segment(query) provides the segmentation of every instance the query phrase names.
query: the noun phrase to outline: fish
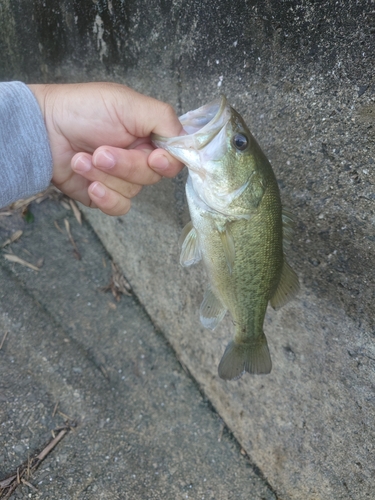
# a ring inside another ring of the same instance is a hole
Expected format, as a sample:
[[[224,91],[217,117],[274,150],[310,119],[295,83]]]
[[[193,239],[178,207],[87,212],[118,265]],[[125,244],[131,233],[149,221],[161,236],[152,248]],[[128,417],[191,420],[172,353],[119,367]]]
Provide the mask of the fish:
[[[271,165],[240,115],[228,102],[226,96],[185,114],[179,118],[184,131],[182,136],[169,138],[153,135],[151,140],[155,146],[162,148],[186,165],[189,173],[186,185],[186,194],[191,220],[183,229],[180,239],[181,252],[180,265],[188,267],[202,260],[208,276],[209,284],[204,294],[200,310],[200,321],[204,327],[214,330],[229,310],[235,327],[234,339],[227,345],[218,367],[219,377],[225,380],[237,380],[246,372],[253,374],[267,374],[271,372],[272,363],[263,325],[268,303],[275,309],[280,308],[297,294],[299,287],[298,277],[286,260],[285,250],[292,240],[294,220],[290,212],[282,208],[278,184]]]

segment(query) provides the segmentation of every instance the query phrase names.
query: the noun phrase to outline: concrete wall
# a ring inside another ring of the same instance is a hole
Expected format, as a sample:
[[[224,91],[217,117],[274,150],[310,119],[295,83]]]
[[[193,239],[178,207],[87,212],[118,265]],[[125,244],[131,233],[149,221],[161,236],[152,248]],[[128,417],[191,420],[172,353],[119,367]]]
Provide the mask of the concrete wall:
[[[184,197],[184,175],[143,190],[127,216],[111,219],[91,210],[84,213],[126,275],[144,306],[248,453],[282,499],[372,499],[375,485],[374,432],[375,373],[374,316],[375,280],[375,75],[375,2],[371,0],[308,1],[244,0],[202,2],[193,0],[127,1],[20,1],[0,0],[0,78],[38,82],[105,80],[119,81],[171,103],[180,114],[224,93],[245,119],[274,166],[285,205],[297,215],[297,231],[288,258],[300,276],[302,287],[297,299],[278,312],[269,311],[265,322],[274,368],[268,377],[245,376],[238,382],[223,382],[217,376],[217,363],[234,329],[229,318],[213,333],[200,327],[198,310],[206,280],[201,268],[184,270],[179,267],[177,240],[188,215]]]

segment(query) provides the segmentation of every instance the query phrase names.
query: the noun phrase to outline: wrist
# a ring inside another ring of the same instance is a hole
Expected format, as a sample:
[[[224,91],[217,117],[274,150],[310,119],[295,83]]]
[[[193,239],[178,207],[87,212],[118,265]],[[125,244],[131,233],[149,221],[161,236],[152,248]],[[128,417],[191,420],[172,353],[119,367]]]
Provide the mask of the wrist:
[[[46,97],[49,85],[45,84],[31,84],[26,86],[29,88],[29,89],[33,94],[40,108],[45,122],[46,122],[46,116],[45,112],[46,104],[45,106]]]

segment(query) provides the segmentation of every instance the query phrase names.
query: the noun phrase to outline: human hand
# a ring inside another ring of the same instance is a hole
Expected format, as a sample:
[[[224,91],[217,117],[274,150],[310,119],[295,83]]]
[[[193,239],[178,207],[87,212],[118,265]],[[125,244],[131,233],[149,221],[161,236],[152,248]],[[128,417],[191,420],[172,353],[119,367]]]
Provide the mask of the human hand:
[[[52,182],[64,193],[88,206],[101,209],[107,215],[123,215],[130,209],[130,199],[140,192],[142,186],[156,183],[163,177],[174,177],[184,166],[163,149],[155,149],[150,140],[150,134],[155,133],[164,136],[176,136],[181,133],[182,127],[172,107],[155,99],[143,95],[123,85],[111,83],[85,83],[83,84],[29,85],[41,108],[49,137],[53,160],[53,173]]]

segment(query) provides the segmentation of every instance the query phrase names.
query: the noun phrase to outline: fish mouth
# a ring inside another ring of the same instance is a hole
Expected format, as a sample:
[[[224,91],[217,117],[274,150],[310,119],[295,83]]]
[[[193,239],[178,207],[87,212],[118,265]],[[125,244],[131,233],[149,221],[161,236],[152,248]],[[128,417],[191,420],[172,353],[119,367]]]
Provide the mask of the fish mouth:
[[[174,156],[184,162],[186,159],[186,150],[192,150],[199,151],[209,144],[228,122],[230,118],[230,107],[228,106],[226,96],[222,97],[195,110],[187,112],[179,118],[186,135],[181,135],[177,137],[167,138],[152,133],[151,139],[154,145],[162,148],[168,151]]]

